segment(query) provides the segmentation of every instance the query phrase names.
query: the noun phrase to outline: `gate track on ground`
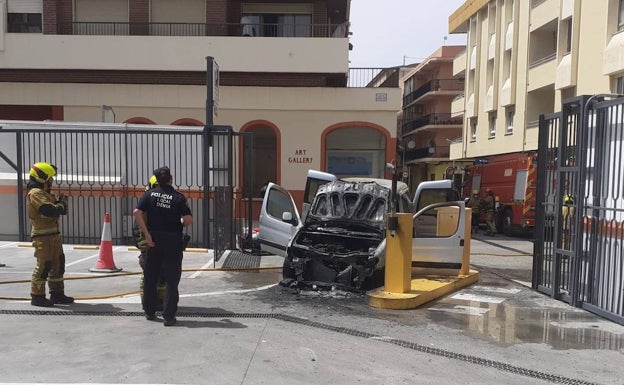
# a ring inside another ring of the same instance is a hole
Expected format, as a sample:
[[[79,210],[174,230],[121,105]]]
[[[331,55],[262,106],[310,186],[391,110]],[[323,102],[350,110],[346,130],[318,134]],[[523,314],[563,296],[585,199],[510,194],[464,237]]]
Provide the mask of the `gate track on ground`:
[[[272,313],[221,313],[199,312],[178,312],[177,317],[200,318],[219,318],[223,319],[236,318],[250,318],[273,319],[297,324],[362,338],[375,340],[383,343],[387,343],[419,352],[461,361],[523,376],[559,384],[578,385],[598,385],[598,383],[590,382],[538,371],[506,363],[473,356],[402,340],[343,327],[330,325],[284,314]],[[87,316],[144,317],[144,312],[102,312],[68,311],[18,310],[0,310],[0,315],[62,316]]]

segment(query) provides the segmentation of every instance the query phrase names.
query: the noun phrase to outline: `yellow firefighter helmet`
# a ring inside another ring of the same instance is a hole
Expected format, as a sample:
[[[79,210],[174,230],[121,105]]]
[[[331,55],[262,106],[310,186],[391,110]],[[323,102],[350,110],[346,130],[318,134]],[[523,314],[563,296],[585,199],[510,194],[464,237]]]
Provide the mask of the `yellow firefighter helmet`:
[[[147,188],[148,190],[151,189],[155,188],[158,184],[157,180],[155,175],[152,175],[149,180]]]
[[[56,166],[50,164],[45,162],[36,162],[31,168],[29,172],[30,176],[30,179],[42,184],[44,183],[57,174],[57,170]]]

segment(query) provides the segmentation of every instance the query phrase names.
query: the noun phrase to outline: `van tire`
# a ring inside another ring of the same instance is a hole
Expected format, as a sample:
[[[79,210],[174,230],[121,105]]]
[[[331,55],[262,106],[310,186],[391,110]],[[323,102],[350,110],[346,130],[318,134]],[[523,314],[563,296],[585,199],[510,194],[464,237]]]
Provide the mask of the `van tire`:
[[[295,270],[292,266],[292,263],[287,259],[289,258],[285,258],[284,260],[282,272],[283,279],[295,279]]]

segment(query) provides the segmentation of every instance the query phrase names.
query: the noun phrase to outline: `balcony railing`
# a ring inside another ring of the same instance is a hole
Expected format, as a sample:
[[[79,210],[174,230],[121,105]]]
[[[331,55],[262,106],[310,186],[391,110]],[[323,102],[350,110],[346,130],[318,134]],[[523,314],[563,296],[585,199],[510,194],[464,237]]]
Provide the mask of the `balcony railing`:
[[[529,68],[533,68],[556,59],[558,53],[554,52],[553,52],[539,59],[537,59],[529,64]]]
[[[147,23],[125,22],[72,22],[70,26],[66,24],[62,30],[74,35],[136,35],[159,36],[240,36],[283,37],[346,37],[348,33],[343,24],[258,24],[224,23],[216,24],[194,23]]]
[[[407,95],[403,99],[403,105],[405,106],[409,104],[418,99],[424,95],[430,92],[443,91],[464,91],[464,83],[463,79],[433,79]]]
[[[411,119],[409,117],[405,118],[402,127],[402,133],[406,134],[412,131],[426,126],[433,125],[462,125],[463,121],[463,117],[451,117],[451,113],[435,113]]]
[[[450,146],[436,146],[432,147],[426,147],[422,148],[406,149],[404,153],[404,162],[408,162],[420,159],[429,158],[448,159],[450,155]]]

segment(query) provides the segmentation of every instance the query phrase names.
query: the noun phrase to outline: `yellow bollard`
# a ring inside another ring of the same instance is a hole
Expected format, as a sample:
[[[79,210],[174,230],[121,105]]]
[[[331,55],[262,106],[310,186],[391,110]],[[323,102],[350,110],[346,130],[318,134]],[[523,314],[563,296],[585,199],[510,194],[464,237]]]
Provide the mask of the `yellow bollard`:
[[[411,289],[411,254],[412,242],[413,224],[412,220],[413,216],[411,213],[398,213],[398,227],[393,237],[388,229],[386,232],[386,247],[385,282],[385,290],[389,292],[400,293],[409,293]]]

